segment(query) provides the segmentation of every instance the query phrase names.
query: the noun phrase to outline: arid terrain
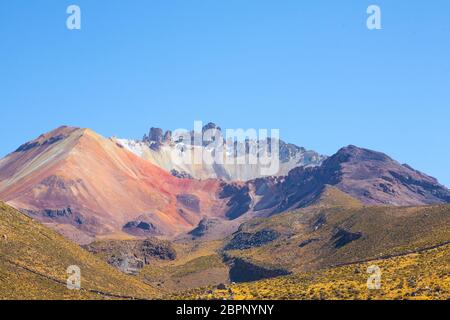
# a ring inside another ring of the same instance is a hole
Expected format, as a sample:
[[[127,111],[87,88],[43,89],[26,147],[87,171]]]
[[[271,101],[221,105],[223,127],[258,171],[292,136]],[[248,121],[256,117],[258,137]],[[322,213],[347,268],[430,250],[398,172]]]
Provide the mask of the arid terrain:
[[[281,161],[284,169],[277,175],[267,177],[255,175],[255,167],[175,167],[166,150],[176,148],[170,134],[154,128],[140,141],[103,137],[91,130],[63,126],[24,144],[0,161],[0,299],[340,299],[450,299],[450,191],[434,178],[396,161],[382,153],[352,146],[342,148],[335,155],[327,156],[282,142]],[[75,265],[81,270],[81,290],[68,290],[66,269]],[[368,268],[374,266],[380,270],[380,288],[368,289]],[[206,129],[218,127],[210,123]]]

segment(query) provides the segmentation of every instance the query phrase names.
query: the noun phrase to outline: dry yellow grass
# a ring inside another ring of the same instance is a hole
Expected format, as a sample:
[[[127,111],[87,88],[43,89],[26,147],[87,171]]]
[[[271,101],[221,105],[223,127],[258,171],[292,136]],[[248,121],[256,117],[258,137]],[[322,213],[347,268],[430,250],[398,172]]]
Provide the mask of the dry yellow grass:
[[[301,273],[290,276],[271,279],[250,283],[234,284],[230,286],[228,290],[215,290],[211,288],[193,290],[173,296],[179,299],[227,299],[246,300],[259,299],[282,300],[314,300],[318,299],[337,300],[347,300],[354,299],[363,300],[372,299],[381,300],[422,299],[443,300],[450,299],[450,245],[445,245],[438,248],[419,253],[339,267],[331,268],[314,272]],[[381,269],[381,286],[379,290],[369,290],[367,284],[368,279],[371,274],[367,273],[367,268],[374,265]]]
[[[93,299],[126,298],[149,299],[159,297],[160,293],[156,289],[120,272],[70,241],[5,204],[0,203],[0,299]],[[72,265],[80,266],[81,272],[81,291],[67,290],[66,283],[68,276],[66,269]]]
[[[223,263],[222,259],[218,253],[218,251],[223,244],[221,241],[189,241],[187,242],[180,242],[175,245],[177,253],[177,259],[173,261],[159,261],[144,267],[139,274],[139,278],[145,282],[161,288],[166,291],[173,292],[186,289],[228,282],[228,267]]]
[[[275,230],[281,234],[280,238],[263,246],[242,250],[227,251],[229,255],[243,258],[262,265],[270,265],[296,272],[315,270],[346,263],[377,259],[393,255],[412,252],[444,243],[450,241],[450,205],[445,205],[418,207],[391,207],[385,206],[373,207],[345,207],[337,206],[325,207],[317,206],[278,215],[265,219],[259,219],[248,222],[242,226],[242,232],[254,233],[265,229]],[[361,234],[361,237],[342,246],[336,246],[333,237],[339,229]],[[315,227],[320,219],[324,220],[319,227]],[[302,247],[301,243],[308,243]]]

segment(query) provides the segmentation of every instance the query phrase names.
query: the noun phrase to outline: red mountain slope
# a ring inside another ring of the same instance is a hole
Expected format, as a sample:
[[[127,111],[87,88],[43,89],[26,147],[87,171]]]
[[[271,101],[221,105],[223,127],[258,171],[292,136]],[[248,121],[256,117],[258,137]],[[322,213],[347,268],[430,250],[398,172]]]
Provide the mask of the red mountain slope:
[[[223,216],[224,201],[215,196],[219,187],[219,182],[212,180],[200,181],[177,178],[126,150],[112,140],[103,137],[88,129],[81,129],[69,127],[61,127],[24,145],[0,161],[0,198],[19,209],[27,210],[29,214],[44,222],[51,223],[68,236],[80,242],[85,242],[85,235],[94,236],[126,236],[123,227],[127,225],[141,228],[143,232],[154,234],[172,235],[189,230],[196,226],[203,216]],[[83,231],[81,235],[77,230]]]

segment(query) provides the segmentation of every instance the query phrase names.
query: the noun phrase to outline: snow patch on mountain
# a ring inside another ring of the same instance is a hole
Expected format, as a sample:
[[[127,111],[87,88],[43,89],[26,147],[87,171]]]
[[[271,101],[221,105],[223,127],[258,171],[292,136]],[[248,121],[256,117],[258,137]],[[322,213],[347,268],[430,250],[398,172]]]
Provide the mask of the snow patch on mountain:
[[[145,152],[148,148],[148,146],[144,143],[140,141],[125,139],[116,139],[117,142],[129,151],[142,158],[144,157]]]
[[[136,155],[151,162],[169,172],[173,171],[191,176],[196,179],[221,179],[227,181],[246,181],[263,177],[261,168],[265,166],[259,162],[253,163],[248,161],[249,157],[254,157],[258,158],[270,151],[272,141],[260,141],[250,140],[228,144],[218,144],[219,147],[210,144],[194,145],[184,141],[175,142],[171,130],[164,133],[162,129],[156,128],[151,128],[149,134],[144,136],[143,140],[116,139],[117,143]],[[274,176],[285,176],[293,169],[297,167],[311,167],[320,166],[327,157],[301,147],[278,140],[279,169]],[[194,153],[214,158],[214,154],[223,152],[224,158],[218,157],[224,161],[209,163],[192,163],[188,160],[193,158]],[[209,127],[214,126],[210,123]]]

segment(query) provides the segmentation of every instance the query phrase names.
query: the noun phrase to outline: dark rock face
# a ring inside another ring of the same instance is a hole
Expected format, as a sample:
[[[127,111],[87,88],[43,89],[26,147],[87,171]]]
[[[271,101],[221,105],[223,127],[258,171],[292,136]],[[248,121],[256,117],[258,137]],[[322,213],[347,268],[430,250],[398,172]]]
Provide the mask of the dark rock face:
[[[316,242],[320,240],[321,239],[314,238],[312,239],[308,239],[304,241],[299,244],[299,248],[301,248],[305,247],[310,244],[314,242]]]
[[[252,182],[254,184],[257,196],[262,196],[261,200],[254,206],[255,211],[259,211],[268,209],[272,209],[276,207],[284,201],[285,195],[281,191],[279,187],[281,184],[281,179],[272,177],[257,179]]]
[[[144,222],[140,222],[136,227],[144,230],[150,230],[154,229],[154,228],[153,224]]]
[[[225,141],[222,132],[221,128],[214,123],[211,122],[203,126],[202,130],[203,138],[203,144],[202,142],[203,147],[212,146],[217,147],[216,143],[221,143]]]
[[[148,135],[144,135],[143,140],[143,142],[147,143],[152,150],[158,151],[162,144],[166,142],[170,142],[172,138],[172,132],[170,131],[166,131],[165,134],[161,128],[157,128],[151,127]]]
[[[81,184],[82,186],[83,182],[80,180],[72,181],[68,181],[58,176],[53,175],[48,177],[40,182],[40,185],[47,187],[53,188],[64,189],[70,189],[68,188]]]
[[[325,185],[325,181],[315,168],[306,168],[300,167],[291,171],[285,179],[268,179],[263,178],[256,181],[257,189],[262,197],[255,207],[255,211],[268,210],[273,214],[283,212],[288,210],[306,206],[313,202],[316,197],[321,191]]]
[[[33,142],[29,142],[20,146],[15,152],[24,152],[39,146],[45,146],[53,144],[64,139],[66,137],[63,135],[57,135],[59,136],[54,136],[42,142],[35,141]]]
[[[217,289],[220,290],[226,290],[227,288],[228,287],[224,284],[222,283],[218,285],[217,284]]]
[[[318,215],[318,216],[315,220],[312,225],[312,229],[315,231],[319,229],[327,223],[326,215],[323,213],[322,213]]]
[[[163,139],[163,130],[160,128],[156,128],[152,127],[149,132],[149,140],[158,143],[162,143]]]
[[[207,123],[207,124],[203,126],[202,131],[203,132],[205,132],[209,130],[214,130],[221,131],[221,128],[214,123],[212,122],[211,122]]]
[[[62,209],[59,210],[57,209],[48,209],[42,210],[42,214],[43,214],[50,218],[63,217],[73,216],[72,215],[72,211],[70,207]]]
[[[124,225],[123,229],[132,228],[137,228],[148,231],[154,229],[154,228],[153,224],[144,222],[142,221],[131,221]]]
[[[168,143],[172,141],[172,131],[168,130],[169,131],[166,131],[163,138],[163,142]]]
[[[159,260],[176,260],[176,252],[170,242],[159,240],[155,238],[150,238],[142,241],[105,241],[97,242],[84,246],[85,249],[94,254],[99,255],[105,258],[109,264],[115,267],[124,273],[135,274],[146,265],[150,265],[152,261]]]
[[[24,152],[32,149],[38,146],[40,146],[40,143],[38,142],[31,142],[24,144],[19,147],[15,152]]]
[[[249,233],[241,232],[237,233],[229,243],[225,246],[224,250],[243,250],[257,247],[261,247],[279,238],[281,234],[276,231],[268,229],[264,229],[255,233]]]
[[[149,135],[144,135],[143,140],[143,142],[147,143],[148,145],[151,149],[156,151],[160,149],[161,145],[164,143],[171,143],[172,141],[172,132],[169,130],[164,133],[162,129],[153,127],[149,130]]]
[[[46,209],[35,211],[37,210],[23,210],[24,213],[31,217],[36,218],[37,215],[42,221],[48,222],[67,223],[79,227],[85,223],[85,219],[79,214],[70,207],[65,208],[57,209]]]
[[[450,202],[450,190],[439,184],[437,180],[407,166],[400,164],[382,153],[360,148],[349,146],[340,150],[333,156],[324,160],[320,167],[299,167],[292,170],[284,179],[271,177],[254,180],[248,183],[255,187],[257,195],[262,197],[254,207],[255,211],[267,210],[273,214],[307,206],[313,202],[327,184],[335,187],[366,204],[373,205],[385,204],[402,206],[411,205],[442,204]]]
[[[247,185],[241,186],[234,184],[223,184],[218,196],[222,199],[226,199],[229,198],[229,201],[227,203],[228,209],[224,215],[231,220],[237,219],[242,215],[249,211],[252,201],[250,194],[250,190]]]
[[[257,265],[243,259],[239,258],[234,258],[227,260],[227,258],[224,260],[229,263],[230,267],[229,276],[231,281],[236,283],[249,282],[272,278],[282,276],[288,275],[291,273],[288,271],[283,269],[271,268]]]
[[[222,199],[229,198],[231,197],[240,191],[240,187],[238,185],[234,184],[225,184],[225,183],[221,185],[222,189],[220,190],[219,197]]]
[[[158,231],[156,227],[152,223],[144,221],[130,221],[125,224],[122,229],[123,231],[136,236],[140,236],[157,235]]]
[[[141,250],[143,253],[144,257],[155,258],[162,260],[176,260],[176,252],[174,248],[168,242],[160,241],[155,241],[155,239],[147,239],[142,242],[141,246]],[[147,261],[147,259],[144,260]]]
[[[198,197],[194,195],[190,194],[180,194],[176,196],[177,200],[177,204],[183,206],[184,208],[197,213],[200,213],[201,209],[200,208],[200,201]]]
[[[422,173],[406,165],[402,165],[384,154],[370,150],[358,148],[354,146],[350,146],[340,150],[337,155],[346,159],[340,162],[341,172],[341,180],[337,185],[338,188],[367,204],[417,205],[446,203],[450,202],[450,190],[439,184],[437,180]]]
[[[194,178],[189,173],[183,172],[185,171],[179,172],[178,170],[174,169],[172,169],[171,172],[172,176],[174,176],[181,179],[188,179],[192,180]]]
[[[279,140],[279,156],[281,162],[287,162],[301,154],[302,156],[303,163],[308,164],[319,164],[326,158],[314,151],[309,151],[302,147],[293,144],[287,143],[282,140]],[[270,137],[268,140],[268,146],[271,147],[270,141]]]
[[[343,229],[338,229],[332,238],[333,244],[336,249],[338,249],[350,243],[351,242],[355,241],[362,237],[362,233],[358,232],[354,233],[347,231]]]
[[[197,227],[188,233],[188,234],[193,236],[194,238],[198,238],[202,237],[207,234],[208,231],[220,222],[219,221],[218,219],[211,219],[205,218],[200,221],[200,222]]]
[[[425,180],[421,180],[411,176],[407,175],[403,175],[396,172],[390,171],[391,176],[399,182],[401,183],[407,188],[413,192],[418,193],[424,196],[430,195],[440,199],[443,199],[446,203],[450,202],[450,194],[447,189],[443,188],[438,183],[434,178],[432,178]]]

